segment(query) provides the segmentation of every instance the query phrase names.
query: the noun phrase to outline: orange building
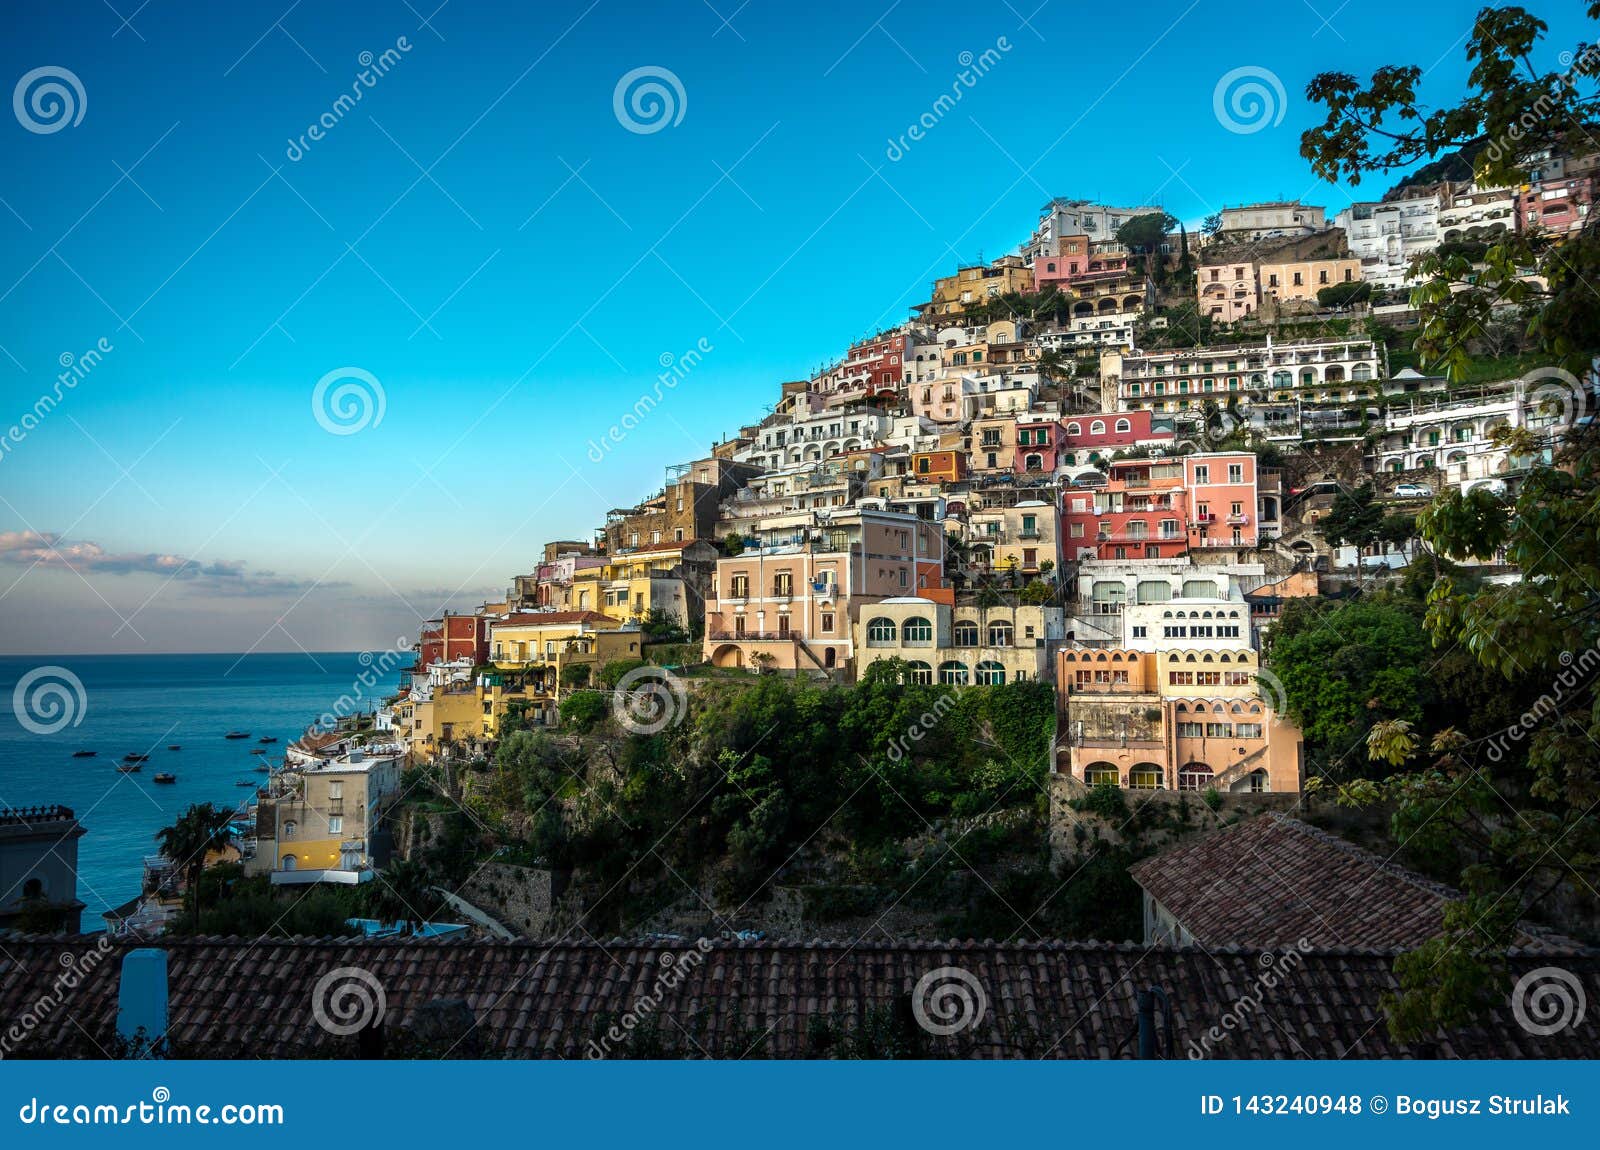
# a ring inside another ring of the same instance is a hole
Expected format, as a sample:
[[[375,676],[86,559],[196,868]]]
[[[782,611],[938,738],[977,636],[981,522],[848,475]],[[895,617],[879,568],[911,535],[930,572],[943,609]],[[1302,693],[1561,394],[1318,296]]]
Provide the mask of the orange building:
[[[1058,654],[1057,683],[1063,733],[1056,769],[1067,771],[1087,785],[1109,783],[1134,790],[1156,790],[1299,793],[1303,785],[1303,736],[1297,726],[1275,713],[1259,692],[1259,656],[1252,650],[1223,651],[1171,650],[1158,653],[1102,648],[1071,648]]]

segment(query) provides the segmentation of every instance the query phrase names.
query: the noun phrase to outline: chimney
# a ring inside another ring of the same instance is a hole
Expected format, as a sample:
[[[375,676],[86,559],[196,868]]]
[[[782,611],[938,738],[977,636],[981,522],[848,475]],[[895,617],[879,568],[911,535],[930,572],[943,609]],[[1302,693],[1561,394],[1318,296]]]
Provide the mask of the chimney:
[[[123,958],[120,979],[117,1022],[117,1037],[123,1042],[136,1046],[141,1054],[154,1054],[166,1038],[168,1023],[168,968],[166,951],[152,948],[139,948],[128,952]]]

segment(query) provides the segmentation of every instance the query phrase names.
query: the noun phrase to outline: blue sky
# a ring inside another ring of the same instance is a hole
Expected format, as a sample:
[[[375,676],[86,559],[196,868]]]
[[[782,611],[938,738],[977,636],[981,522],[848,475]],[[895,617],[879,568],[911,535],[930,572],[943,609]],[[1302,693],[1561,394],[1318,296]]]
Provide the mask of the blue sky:
[[[0,69],[7,88],[42,66],[72,72],[75,124],[0,115],[0,429],[55,391],[63,357],[110,347],[47,415],[0,454],[0,652],[322,650],[388,645],[447,600],[468,607],[532,565],[545,538],[586,537],[605,512],[658,488],[665,465],[690,459],[773,402],[779,380],[801,377],[861,335],[903,319],[934,277],[1022,242],[1048,194],[1162,204],[1190,222],[1227,203],[1297,195],[1338,210],[1349,191],[1317,184],[1298,154],[1298,133],[1315,118],[1301,93],[1316,71],[1414,62],[1430,69],[1423,92],[1448,100],[1464,83],[1463,37],[1477,3],[1346,3],[1142,4],[1126,14],[1075,4],[779,4],[758,0],[501,4],[420,0],[215,4],[175,0],[60,0],[7,6]],[[1286,89],[1281,121],[1247,133],[1228,131],[1211,107],[1216,81],[1240,66],[1270,70]],[[638,67],[674,75],[672,123],[630,132],[613,107],[618,80]],[[352,434],[330,434],[311,407],[318,380],[352,367],[354,394],[383,395],[382,417]],[[594,463],[589,450],[676,357],[703,341],[712,350],[641,425]],[[987,72],[896,162],[887,150],[989,48]],[[1577,2],[1539,6],[1554,27],[1541,68],[1582,35]],[[394,61],[363,85],[363,52]],[[334,126],[300,144],[324,112]],[[357,86],[360,103],[334,109]]]

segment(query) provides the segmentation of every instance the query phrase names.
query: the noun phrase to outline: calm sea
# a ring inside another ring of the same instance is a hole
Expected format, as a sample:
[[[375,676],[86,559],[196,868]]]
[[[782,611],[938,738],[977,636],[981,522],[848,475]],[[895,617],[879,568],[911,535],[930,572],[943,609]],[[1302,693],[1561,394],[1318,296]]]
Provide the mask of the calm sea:
[[[276,736],[265,757],[281,763],[284,746],[346,695],[356,700],[357,709],[368,710],[399,683],[399,668],[385,675],[382,687],[361,687],[359,678],[384,665],[382,655],[368,666],[357,653],[260,655],[0,656],[0,807],[55,803],[72,807],[87,832],[79,841],[79,898],[86,903],[84,930],[100,929],[99,913],[138,894],[142,857],[155,852],[154,834],[191,804],[206,801],[233,808],[253,793],[239,781],[261,782],[265,776],[253,770],[264,757],[250,753],[262,736]],[[39,691],[52,683],[64,683],[66,692],[57,695],[77,721],[47,735],[27,729],[22,716],[35,726],[57,723],[62,711],[17,710],[18,683],[40,668],[64,668],[83,685],[80,697],[71,681],[52,671],[34,676],[25,692],[37,709],[46,705]],[[141,774],[119,774],[114,767],[129,752],[150,754]],[[176,784],[158,786],[151,777],[160,770],[176,774]],[[229,730],[250,732],[249,740],[224,740]],[[96,750],[95,758],[73,758],[77,750]]]

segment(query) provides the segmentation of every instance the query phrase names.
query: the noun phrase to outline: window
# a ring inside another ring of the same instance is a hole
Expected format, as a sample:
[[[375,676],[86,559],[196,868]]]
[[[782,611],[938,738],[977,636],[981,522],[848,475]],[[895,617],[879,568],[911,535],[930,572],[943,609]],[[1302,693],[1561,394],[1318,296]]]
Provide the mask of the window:
[[[1161,770],[1155,767],[1137,767],[1129,771],[1128,785],[1130,789],[1139,790],[1157,790],[1165,788]]]
[[[989,624],[988,633],[988,645],[993,647],[1008,646],[1012,645],[1013,635],[1013,626],[1008,622],[1000,621]]]
[[[1085,783],[1090,786],[1104,785],[1117,786],[1120,780],[1116,768],[1108,764],[1095,764],[1085,768],[1084,779]]]
[[[1134,625],[1132,628],[1132,637],[1137,639],[1140,638],[1146,638],[1148,629],[1147,625]]]
[[[297,836],[298,826],[297,821],[289,820],[284,823],[282,827],[282,837],[285,839],[293,839]]]
[[[1129,420],[1125,419],[1118,419],[1115,424],[1115,428],[1118,433],[1126,433],[1131,431],[1131,424]]]
[[[331,834],[342,834],[342,816],[330,816],[327,821],[328,832]]]
[[[1178,779],[1178,790],[1197,792],[1210,788],[1215,774],[1205,763],[1191,762],[1180,768]]]
[[[920,685],[930,685],[932,681],[932,669],[926,662],[918,661],[909,661],[906,665],[906,675],[909,682]]]
[[[1258,723],[1239,723],[1234,726],[1235,737],[1242,739],[1258,739],[1263,737],[1263,725]]]
[[[1194,470],[1194,482],[1197,484],[1204,484],[1209,483],[1209,465],[1195,465]]]
[[[1228,482],[1232,484],[1243,483],[1243,464],[1230,464],[1228,467]]]
[[[832,633],[835,628],[835,615],[831,612],[823,612],[820,616],[820,630],[826,633]]]
[[[977,682],[981,685],[1003,685],[1006,680],[1006,674],[1002,664],[994,661],[984,661],[977,665],[976,674]]]
[[[956,622],[953,629],[954,639],[954,645],[958,647],[977,647],[979,639],[979,625],[975,622],[968,620]]]
[[[931,645],[933,640],[933,627],[930,621],[922,617],[913,617],[906,620],[902,626],[902,637],[905,645]]]
[[[885,617],[875,617],[869,622],[867,637],[869,645],[891,645],[896,641],[897,627],[893,619]]]
[[[948,661],[941,664],[939,668],[939,683],[947,685],[966,685],[969,681],[969,669],[966,664],[956,661]]]

